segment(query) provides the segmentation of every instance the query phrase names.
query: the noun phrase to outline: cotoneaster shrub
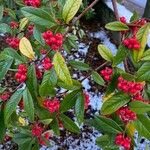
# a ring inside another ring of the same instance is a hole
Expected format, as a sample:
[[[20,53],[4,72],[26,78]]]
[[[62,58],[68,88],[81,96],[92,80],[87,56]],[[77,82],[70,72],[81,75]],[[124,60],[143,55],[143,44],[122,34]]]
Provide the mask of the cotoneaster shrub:
[[[150,108],[149,101],[150,91],[149,93],[150,69],[150,51],[146,47],[147,39],[149,32],[150,22],[146,19],[139,19],[135,13],[129,22],[122,16],[119,21],[111,22],[106,25],[106,29],[119,32],[120,34],[120,43],[115,57],[106,46],[100,44],[98,47],[99,54],[107,61],[94,70],[87,64],[79,61],[75,61],[67,62],[65,58],[64,51],[71,53],[71,48],[77,48],[76,42],[78,38],[73,31],[77,25],[77,21],[85,14],[83,13],[76,18],[75,16],[82,4],[82,0],[61,0],[55,1],[41,0],[17,0],[11,3],[2,0],[0,7],[0,32],[5,34],[5,45],[0,54],[0,81],[11,71],[17,85],[14,90],[10,91],[8,87],[0,87],[0,142],[11,140],[18,144],[20,150],[24,150],[39,149],[40,146],[44,145],[50,146],[48,141],[54,134],[60,136],[60,128],[64,128],[71,132],[78,134],[80,133],[80,125],[84,123],[94,127],[104,135],[98,137],[96,142],[102,149],[118,149],[122,147],[126,150],[130,150],[135,146],[134,137],[135,130],[138,134],[150,140],[149,114]],[[84,80],[78,80],[72,79],[72,68],[87,72],[88,77],[92,77],[96,84],[107,87],[103,99],[103,103],[100,114],[89,120],[84,120],[84,115],[85,111],[88,107],[89,101],[89,94],[84,92],[81,83]],[[76,123],[70,118],[65,113],[73,108],[77,119]],[[125,71],[117,67],[120,63],[124,63]],[[67,89],[64,93],[59,93],[57,90],[61,88]],[[130,70],[127,59],[132,64],[134,71]],[[81,36],[82,31],[80,28],[76,33]],[[95,4],[96,0],[91,4]],[[105,66],[105,70],[101,68]]]

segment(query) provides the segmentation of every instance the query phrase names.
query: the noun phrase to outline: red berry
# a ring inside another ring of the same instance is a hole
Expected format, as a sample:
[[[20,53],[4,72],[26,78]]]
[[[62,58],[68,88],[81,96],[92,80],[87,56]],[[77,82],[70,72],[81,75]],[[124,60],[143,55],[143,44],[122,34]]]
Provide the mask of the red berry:
[[[120,21],[123,23],[126,23],[126,18],[124,17],[120,17]]]
[[[88,106],[90,102],[90,98],[88,94],[84,92],[84,108],[87,109],[88,109]]]
[[[108,82],[111,80],[111,75],[113,74],[113,70],[111,68],[107,67],[105,69],[100,71],[100,73],[104,79]]]
[[[24,4],[28,6],[39,7],[40,7],[41,3],[41,0],[24,0]]]

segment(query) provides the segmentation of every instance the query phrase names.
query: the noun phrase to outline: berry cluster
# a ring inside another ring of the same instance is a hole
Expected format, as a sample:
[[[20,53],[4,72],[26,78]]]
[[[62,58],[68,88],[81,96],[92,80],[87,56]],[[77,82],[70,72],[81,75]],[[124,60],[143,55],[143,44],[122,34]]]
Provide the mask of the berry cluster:
[[[24,0],[24,4],[28,6],[39,7],[40,7],[41,3],[41,0]]]
[[[43,129],[39,124],[35,124],[32,128],[32,135],[36,137],[40,137],[43,131]]]
[[[50,113],[58,112],[60,107],[60,103],[58,99],[54,98],[53,100],[47,99],[44,101],[43,106],[47,109],[48,109]]]
[[[108,82],[111,80],[111,76],[113,72],[113,70],[111,68],[107,67],[105,69],[100,71],[100,73],[104,79]]]
[[[44,32],[42,35],[46,43],[46,44],[50,46],[52,50],[59,50],[59,49],[62,45],[63,41],[63,37],[61,33],[58,33],[54,35],[52,32],[53,31],[47,30],[49,31]]]
[[[130,37],[132,38],[128,38],[123,41],[123,45],[125,46],[129,49],[139,50],[140,48],[140,44],[138,40],[134,37]]]
[[[120,146],[122,146],[125,150],[129,150],[131,145],[131,139],[128,137],[124,137],[123,133],[120,133],[116,135],[115,139],[115,143]]]
[[[15,49],[17,49],[19,46],[20,39],[16,37],[10,37],[6,39],[6,43],[11,47]]]
[[[84,108],[87,109],[88,109],[89,103],[90,103],[90,99],[89,95],[85,92],[84,93]]]
[[[19,83],[22,83],[26,81],[27,77],[27,68],[24,64],[20,64],[18,67],[18,71],[15,75],[16,78]]]
[[[0,99],[3,101],[7,101],[10,97],[10,94],[8,92],[4,92],[4,93],[0,95]]]
[[[13,29],[15,29],[19,27],[19,26],[18,22],[12,21],[10,23],[10,27]]]
[[[133,96],[132,100],[135,101],[140,101],[148,104],[149,102],[142,97],[141,93],[137,93],[137,94]]]
[[[119,89],[126,93],[133,94],[133,95],[139,93],[142,89],[143,91],[143,84],[139,83],[131,82],[133,81],[128,81],[124,79],[122,79],[124,78],[120,76],[118,79],[118,86],[117,84],[118,88]]]
[[[38,141],[40,145],[45,146],[46,146],[46,142],[42,137],[38,137]],[[43,136],[46,140],[50,140],[49,139],[51,136],[49,132],[47,132],[43,134]]]
[[[148,21],[144,18],[140,19],[134,22],[135,25],[139,25],[142,26],[146,24],[147,22]]]
[[[52,68],[53,66],[52,62],[51,62],[50,58],[47,57],[43,59],[45,60],[42,61],[42,64],[45,70],[48,70]]]
[[[46,143],[44,139],[43,139],[44,137],[47,141],[50,137],[50,133],[48,132],[44,132],[46,133],[42,134],[43,130],[44,130],[43,127],[38,124],[35,124],[32,128],[32,135],[38,138],[38,141],[41,145],[46,146]]]
[[[117,113],[122,121],[125,123],[129,123],[127,122],[135,120],[137,119],[136,113],[135,113],[128,108],[128,106],[124,106],[126,107],[121,107],[118,111],[117,109]]]

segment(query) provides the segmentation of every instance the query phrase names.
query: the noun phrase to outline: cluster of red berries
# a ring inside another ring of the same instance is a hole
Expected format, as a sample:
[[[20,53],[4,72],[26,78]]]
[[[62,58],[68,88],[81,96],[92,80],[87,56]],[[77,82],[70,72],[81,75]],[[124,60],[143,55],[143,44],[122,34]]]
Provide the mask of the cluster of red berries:
[[[125,150],[129,150],[131,145],[131,138],[129,137],[124,137],[123,133],[120,133],[116,135],[115,140],[115,144],[116,144],[123,147]]]
[[[58,112],[60,107],[60,101],[56,98],[52,99],[54,100],[48,99],[46,99],[43,104],[44,107],[49,110],[50,113]]]
[[[123,45],[125,46],[129,49],[139,50],[140,48],[140,44],[138,40],[134,37],[130,37],[132,38],[128,38],[123,41]]]
[[[122,121],[125,123],[129,123],[127,122],[135,120],[137,119],[136,113],[135,113],[128,108],[128,106],[124,106],[126,107],[121,107],[118,111],[117,109],[117,113]]]
[[[18,65],[18,71],[15,75],[16,79],[19,83],[22,83],[26,81],[27,77],[27,69],[26,65],[22,64]]]
[[[63,37],[61,33],[58,33],[54,35],[52,32],[53,31],[47,30],[49,31],[44,32],[42,35],[46,43],[46,44],[50,46],[52,50],[60,50],[58,49],[62,46],[63,42]]]
[[[105,80],[108,82],[111,80],[111,76],[113,72],[113,70],[111,68],[107,67],[105,69],[100,71],[100,73],[104,79]]]
[[[50,137],[50,133],[48,132],[44,132],[46,133],[42,134],[44,130],[43,127],[38,124],[35,124],[32,128],[32,135],[38,138],[39,143],[44,146],[46,145],[46,143],[44,139],[42,138],[44,137],[47,141]],[[43,137],[42,136],[43,134]]]
[[[52,62],[51,62],[50,58],[47,57],[43,59],[45,60],[42,61],[42,64],[45,70],[48,70],[52,68],[53,66]]]
[[[148,21],[144,18],[140,19],[134,22],[135,25],[139,25],[142,26],[146,24],[147,22]]]
[[[120,76],[118,79],[118,86],[117,84],[118,88],[119,89],[123,91],[123,92],[133,94],[133,95],[139,93],[142,89],[143,91],[143,84],[134,82],[132,81],[128,81],[124,79],[122,79],[124,78]]]
[[[10,37],[6,39],[6,43],[11,47],[15,49],[17,49],[19,46],[20,39],[16,37]]]
[[[13,29],[15,29],[19,27],[19,26],[18,22],[12,21],[10,23],[10,27]]]
[[[4,92],[4,93],[0,95],[0,99],[3,101],[7,101],[10,97],[10,94],[8,92]]]
[[[132,101],[140,101],[148,104],[149,103],[147,99],[146,101],[142,96],[141,93],[137,93],[137,94],[133,96]]]
[[[90,99],[89,95],[85,92],[83,93],[84,95],[84,108],[87,109],[88,109],[89,103],[90,103]]]
[[[28,6],[39,7],[40,7],[41,3],[41,0],[24,0],[24,4]]]

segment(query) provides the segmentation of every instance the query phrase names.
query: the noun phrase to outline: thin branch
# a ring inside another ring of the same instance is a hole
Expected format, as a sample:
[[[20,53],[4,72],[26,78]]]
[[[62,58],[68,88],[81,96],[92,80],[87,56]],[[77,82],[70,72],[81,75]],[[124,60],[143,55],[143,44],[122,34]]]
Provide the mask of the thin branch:
[[[95,71],[98,71],[99,70],[106,65],[110,63],[108,62],[106,62],[96,68]],[[82,82],[86,79],[90,77],[92,74],[92,72],[89,74],[84,78],[79,82]]]
[[[76,18],[75,19],[73,22],[74,25],[78,20],[80,20],[82,16],[84,16],[96,3],[100,0],[95,0],[86,8],[85,8],[83,12]]]
[[[119,15],[117,7],[117,1],[116,0],[112,0],[113,9],[114,9],[115,16],[117,20],[118,22],[119,20]]]

